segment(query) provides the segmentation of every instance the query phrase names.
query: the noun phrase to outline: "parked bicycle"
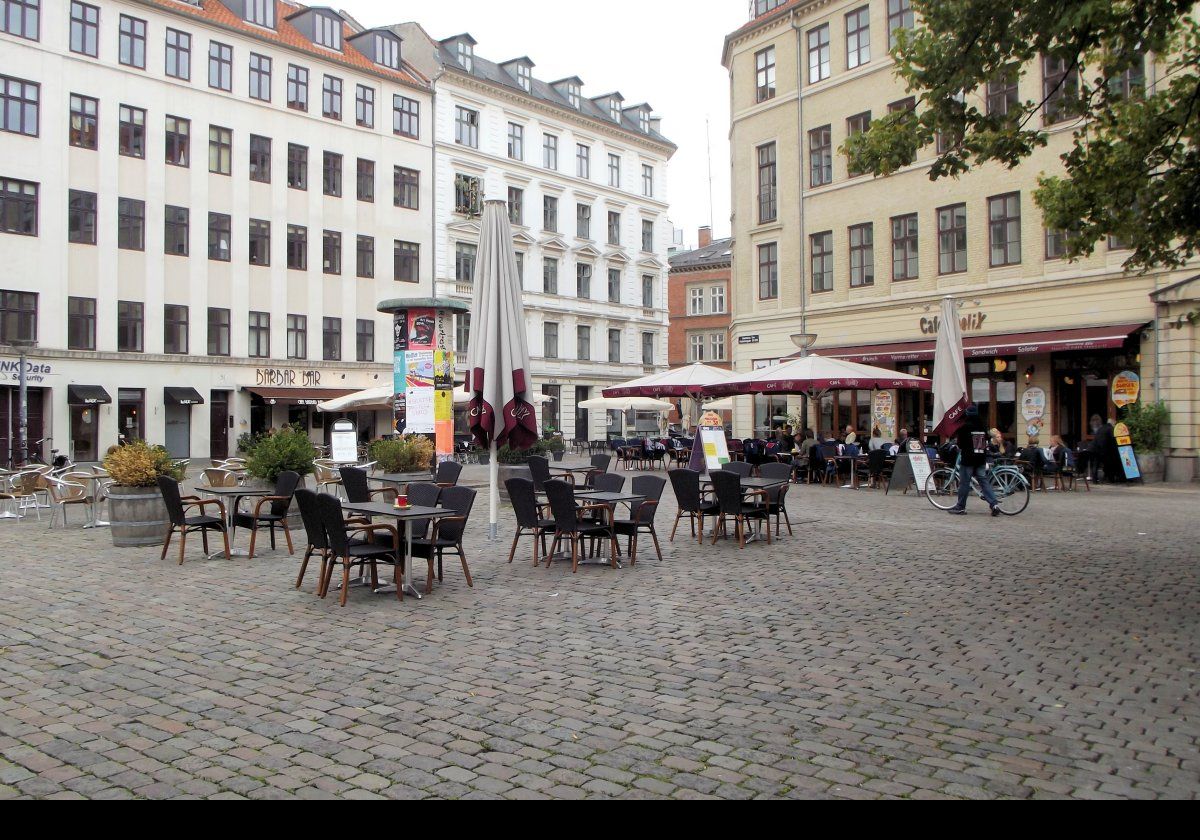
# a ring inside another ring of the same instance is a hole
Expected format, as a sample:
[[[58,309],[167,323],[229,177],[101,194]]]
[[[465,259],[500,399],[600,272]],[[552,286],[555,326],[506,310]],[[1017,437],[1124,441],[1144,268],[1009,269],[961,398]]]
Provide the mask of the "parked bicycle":
[[[1030,498],[1030,484],[1017,466],[999,465],[990,467],[988,474],[1001,514],[1008,516],[1017,516],[1027,508]],[[942,468],[931,472],[926,481],[926,496],[934,507],[944,511],[949,510],[957,504],[960,483],[959,470],[950,468]],[[982,497],[978,479],[972,477],[972,492]]]

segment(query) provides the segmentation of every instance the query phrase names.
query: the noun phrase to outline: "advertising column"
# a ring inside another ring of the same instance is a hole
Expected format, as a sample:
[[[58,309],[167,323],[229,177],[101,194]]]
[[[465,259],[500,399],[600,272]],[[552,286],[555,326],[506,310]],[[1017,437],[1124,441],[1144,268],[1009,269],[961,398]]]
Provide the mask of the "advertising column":
[[[455,361],[453,316],[448,312],[431,308],[395,309],[394,316],[395,359],[394,364],[394,429],[397,434],[419,434],[434,440],[438,463],[453,457],[453,396]]]

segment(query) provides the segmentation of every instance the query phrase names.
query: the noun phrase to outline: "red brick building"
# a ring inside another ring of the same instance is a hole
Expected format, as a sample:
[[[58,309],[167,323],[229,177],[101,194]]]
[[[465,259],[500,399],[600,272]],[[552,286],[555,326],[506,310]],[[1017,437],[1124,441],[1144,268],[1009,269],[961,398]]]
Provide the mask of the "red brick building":
[[[711,240],[711,228],[704,227],[699,230],[699,247],[694,250],[675,254],[669,259],[668,305],[670,320],[668,343],[668,364],[673,368],[696,362],[729,369],[732,353],[729,345],[732,239]]]

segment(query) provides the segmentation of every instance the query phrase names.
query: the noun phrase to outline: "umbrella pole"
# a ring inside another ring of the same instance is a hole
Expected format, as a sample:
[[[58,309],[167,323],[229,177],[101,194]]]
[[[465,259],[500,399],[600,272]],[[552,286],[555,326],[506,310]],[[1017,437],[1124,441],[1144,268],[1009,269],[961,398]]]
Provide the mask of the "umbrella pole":
[[[489,539],[494,542],[498,536],[498,518],[499,514],[497,445],[494,440],[490,444],[489,475],[490,499],[490,520]]]

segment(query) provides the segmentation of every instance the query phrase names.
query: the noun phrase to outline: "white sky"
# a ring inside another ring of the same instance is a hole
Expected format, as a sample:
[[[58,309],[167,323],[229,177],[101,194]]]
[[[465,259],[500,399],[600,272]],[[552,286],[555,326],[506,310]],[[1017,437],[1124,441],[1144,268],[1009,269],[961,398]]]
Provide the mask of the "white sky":
[[[679,147],[669,168],[672,223],[684,231],[685,245],[695,247],[697,227],[710,222],[706,122],[711,124],[712,161],[712,218],[715,237],[729,236],[730,197],[728,133],[729,119],[729,77],[719,61],[724,36],[748,20],[746,0],[694,2],[690,0],[612,0],[599,4],[552,0],[517,0],[508,4],[494,0],[454,0],[444,6],[388,0],[335,0],[328,5],[345,10],[367,27],[416,19],[436,40],[467,31],[479,42],[475,50],[482,57],[496,62],[527,54],[535,63],[534,75],[546,81],[577,75],[585,81],[584,95],[593,96],[619,89],[630,103],[648,101],[663,119],[662,132]]]

